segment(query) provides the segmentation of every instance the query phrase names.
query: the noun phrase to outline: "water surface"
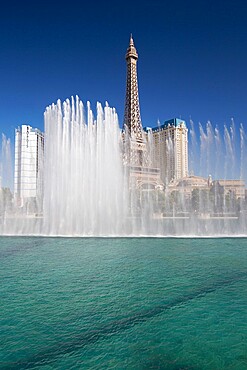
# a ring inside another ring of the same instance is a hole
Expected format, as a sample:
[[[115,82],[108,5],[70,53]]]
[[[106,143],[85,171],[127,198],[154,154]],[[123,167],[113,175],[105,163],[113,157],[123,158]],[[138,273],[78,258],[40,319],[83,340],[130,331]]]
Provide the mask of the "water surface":
[[[1,312],[0,317],[0,359],[1,369],[162,369],[247,369],[247,238],[203,239],[149,238],[63,238],[0,237]]]

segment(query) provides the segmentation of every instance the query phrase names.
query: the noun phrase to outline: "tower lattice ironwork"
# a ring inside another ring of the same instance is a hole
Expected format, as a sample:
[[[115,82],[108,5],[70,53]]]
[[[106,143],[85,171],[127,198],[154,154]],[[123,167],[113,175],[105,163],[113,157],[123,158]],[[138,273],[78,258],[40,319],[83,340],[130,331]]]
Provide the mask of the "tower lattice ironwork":
[[[128,50],[125,57],[127,65],[126,92],[125,107],[124,122],[125,144],[125,155],[126,163],[130,165],[135,166],[148,167],[150,164],[150,159],[148,155],[145,134],[143,130],[141,119],[140,110],[138,88],[137,69],[137,65],[138,55],[134,43],[133,39],[131,34]]]
[[[138,90],[137,69],[137,64],[138,56],[133,40],[132,36],[131,34],[129,46],[125,58],[126,58],[127,66],[126,92],[125,107],[124,122],[124,126],[125,130],[127,129],[129,134],[131,138],[139,141],[143,141],[143,130],[141,120],[140,111]]]
[[[161,189],[163,188],[163,184],[160,179],[160,170],[152,167],[151,160],[149,140],[147,140],[147,134],[143,129],[141,120],[138,90],[137,65],[138,55],[131,35],[129,44],[125,58],[126,58],[127,68],[126,90],[125,111],[124,117],[123,138],[124,149],[123,152],[123,161],[129,174],[129,183],[130,189],[148,190]]]

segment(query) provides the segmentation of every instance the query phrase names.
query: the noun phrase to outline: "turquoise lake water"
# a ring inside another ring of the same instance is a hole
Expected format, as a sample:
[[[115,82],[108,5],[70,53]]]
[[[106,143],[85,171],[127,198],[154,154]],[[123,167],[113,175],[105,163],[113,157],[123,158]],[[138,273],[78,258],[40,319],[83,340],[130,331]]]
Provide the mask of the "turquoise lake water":
[[[1,301],[0,322],[0,369],[141,369],[247,369],[247,238],[207,239],[143,238],[62,238],[0,237],[0,297]]]

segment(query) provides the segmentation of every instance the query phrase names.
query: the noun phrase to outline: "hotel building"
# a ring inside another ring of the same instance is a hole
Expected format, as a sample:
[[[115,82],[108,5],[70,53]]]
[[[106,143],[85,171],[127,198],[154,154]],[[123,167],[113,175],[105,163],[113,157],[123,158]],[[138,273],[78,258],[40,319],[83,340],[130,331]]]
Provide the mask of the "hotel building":
[[[14,183],[14,196],[16,204],[21,207],[27,207],[30,212],[40,210],[43,193],[43,175],[44,153],[44,136],[42,132],[35,128],[33,128],[29,125],[23,125],[15,130],[15,160]]]
[[[188,176],[188,130],[185,121],[177,118],[163,122],[165,123],[155,128],[145,128],[146,132],[151,131],[153,143],[152,144],[153,149],[152,156],[152,162],[156,167],[160,168],[161,174],[161,178],[165,185],[167,185],[172,181],[183,178]]]

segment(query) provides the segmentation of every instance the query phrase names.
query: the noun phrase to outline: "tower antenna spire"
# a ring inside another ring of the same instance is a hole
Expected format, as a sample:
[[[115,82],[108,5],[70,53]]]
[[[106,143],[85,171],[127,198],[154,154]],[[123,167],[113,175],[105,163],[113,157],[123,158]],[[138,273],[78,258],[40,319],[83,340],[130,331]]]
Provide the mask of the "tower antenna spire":
[[[130,47],[134,47],[134,42],[132,32],[130,35],[130,41],[129,45]]]

